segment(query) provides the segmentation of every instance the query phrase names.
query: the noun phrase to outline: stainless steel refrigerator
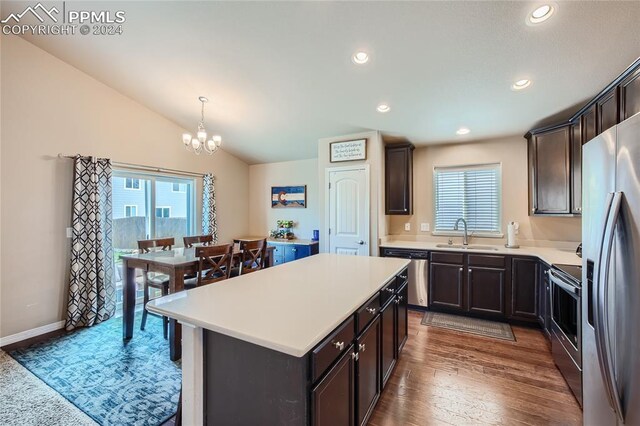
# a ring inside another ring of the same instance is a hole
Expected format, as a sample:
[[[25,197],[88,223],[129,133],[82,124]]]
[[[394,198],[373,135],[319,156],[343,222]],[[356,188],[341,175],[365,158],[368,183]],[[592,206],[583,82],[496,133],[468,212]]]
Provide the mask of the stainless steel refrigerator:
[[[583,146],[583,201],[582,234],[583,241],[582,296],[583,413],[585,425],[640,425],[640,113],[606,131]]]

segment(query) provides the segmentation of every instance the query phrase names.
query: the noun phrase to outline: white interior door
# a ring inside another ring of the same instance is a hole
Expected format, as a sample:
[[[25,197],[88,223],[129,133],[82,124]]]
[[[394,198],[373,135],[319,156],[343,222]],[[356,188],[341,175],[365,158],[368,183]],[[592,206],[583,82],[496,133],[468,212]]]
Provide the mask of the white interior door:
[[[329,172],[329,249],[331,253],[369,256],[369,180],[368,167],[334,170]]]

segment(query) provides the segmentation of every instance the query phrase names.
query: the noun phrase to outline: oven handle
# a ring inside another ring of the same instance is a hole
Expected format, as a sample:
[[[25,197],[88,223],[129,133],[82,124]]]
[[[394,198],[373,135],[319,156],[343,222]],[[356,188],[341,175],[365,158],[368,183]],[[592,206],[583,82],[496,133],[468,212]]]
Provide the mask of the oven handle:
[[[601,283],[598,288],[599,292],[598,299],[600,306],[599,312],[600,316],[600,332],[603,345],[603,360],[607,368],[605,372],[607,376],[608,384],[611,394],[612,407],[616,413],[620,421],[624,424],[624,415],[620,395],[618,389],[618,384],[614,373],[613,358],[614,354],[611,346],[610,337],[609,314],[609,273],[612,254],[612,248],[616,229],[620,215],[620,210],[622,198],[622,192],[614,192],[612,201],[609,213],[607,218],[604,237],[599,262],[599,278]]]
[[[567,283],[555,274],[550,268],[548,271],[549,278],[552,283],[560,287],[576,297],[580,297],[580,288],[577,287],[571,284]]]

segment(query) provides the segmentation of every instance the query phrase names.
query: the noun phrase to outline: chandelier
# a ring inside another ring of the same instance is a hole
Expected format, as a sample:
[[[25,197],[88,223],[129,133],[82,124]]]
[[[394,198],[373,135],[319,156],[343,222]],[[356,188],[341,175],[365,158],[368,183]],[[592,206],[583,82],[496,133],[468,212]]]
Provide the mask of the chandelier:
[[[187,150],[198,155],[204,151],[206,154],[211,155],[218,150],[222,142],[222,138],[218,135],[214,135],[207,141],[207,133],[204,124],[204,107],[208,100],[205,96],[201,96],[197,99],[202,103],[201,110],[201,121],[199,122],[197,132],[195,137],[188,133],[184,133],[182,136],[182,140]]]

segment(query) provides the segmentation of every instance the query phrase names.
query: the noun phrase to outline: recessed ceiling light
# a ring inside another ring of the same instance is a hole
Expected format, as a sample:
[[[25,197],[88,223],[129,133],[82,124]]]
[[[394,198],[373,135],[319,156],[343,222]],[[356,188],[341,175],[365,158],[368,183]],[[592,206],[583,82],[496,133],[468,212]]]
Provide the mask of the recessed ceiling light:
[[[511,89],[516,91],[525,89],[531,85],[531,80],[525,79],[521,79],[512,84]]]
[[[369,57],[367,53],[363,51],[357,51],[352,57],[352,61],[356,64],[361,65],[367,63],[369,59]]]
[[[541,23],[545,21],[551,17],[555,10],[554,6],[550,4],[545,4],[536,8],[529,16],[529,22],[533,24],[537,24]]]
[[[470,133],[470,129],[469,129],[465,127],[460,127],[456,132],[457,135],[465,135]]]
[[[390,111],[390,109],[389,105],[382,103],[383,104],[379,104],[376,109],[377,109],[377,111],[381,113],[385,113],[389,111]]]

